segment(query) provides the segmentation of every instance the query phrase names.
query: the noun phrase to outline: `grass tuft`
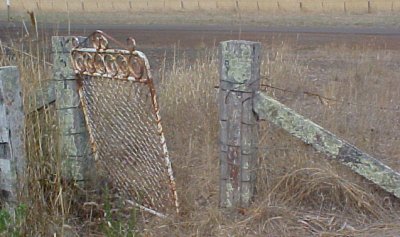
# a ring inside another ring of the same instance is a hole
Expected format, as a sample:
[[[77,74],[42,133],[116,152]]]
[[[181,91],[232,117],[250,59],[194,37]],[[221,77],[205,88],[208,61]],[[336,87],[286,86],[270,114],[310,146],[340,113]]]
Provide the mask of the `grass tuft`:
[[[398,219],[399,201],[365,180],[313,150],[267,122],[260,124],[259,162],[256,199],[251,208],[231,211],[218,209],[218,128],[218,72],[217,67],[218,61],[215,48],[198,50],[194,57],[176,56],[171,64],[165,63],[156,74],[163,124],[173,163],[181,209],[181,214],[161,219],[140,212],[123,202],[113,188],[101,189],[105,184],[100,180],[90,188],[83,189],[74,183],[66,182],[61,176],[61,160],[57,145],[57,124],[54,105],[42,107],[38,111],[32,107],[37,104],[45,105],[41,96],[35,92],[44,88],[52,76],[48,55],[43,49],[47,42],[24,40],[1,45],[0,65],[17,65],[21,71],[26,117],[26,143],[28,154],[28,183],[26,187],[27,196],[21,197],[21,205],[26,207],[23,219],[15,226],[25,236],[46,236],[50,235],[71,236],[83,235],[112,236],[356,236],[391,236],[400,233]],[[305,48],[299,48],[289,42],[265,45],[262,67],[262,80],[266,93],[370,153],[398,170],[398,116],[399,112],[397,102],[400,98],[397,88],[399,58],[396,51],[365,46],[351,48],[343,44]],[[0,211],[0,226],[8,220]]]

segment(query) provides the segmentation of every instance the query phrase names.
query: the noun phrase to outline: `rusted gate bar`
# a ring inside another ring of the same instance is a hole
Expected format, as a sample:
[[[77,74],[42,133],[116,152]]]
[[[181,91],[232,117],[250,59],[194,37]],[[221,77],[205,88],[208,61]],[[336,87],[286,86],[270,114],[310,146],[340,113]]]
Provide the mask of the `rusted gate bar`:
[[[352,170],[373,182],[385,190],[400,198],[400,174],[373,157],[357,148],[346,141],[338,138],[333,134],[320,126],[298,114],[289,108],[261,92],[257,92],[254,98],[254,109],[260,119],[267,120],[280,127],[302,141],[313,146],[316,150],[324,153],[352,169]]]
[[[79,98],[82,105],[90,140],[91,149],[99,167],[106,171],[110,181],[119,192],[124,199],[145,211],[164,217],[173,210],[178,212],[178,203],[175,182],[161,121],[155,88],[153,82],[149,63],[144,53],[136,50],[136,44],[134,39],[130,37],[125,45],[102,31],[94,31],[84,42],[76,43],[71,53],[72,63],[75,73],[79,78]],[[91,43],[93,48],[88,48],[84,43]],[[114,49],[111,45],[116,45],[121,48]]]
[[[256,118],[253,112],[252,98],[254,93],[260,87],[260,58],[261,46],[259,42],[240,41],[226,41],[220,43],[220,64],[219,66],[220,78],[219,104],[220,108],[220,199],[220,207],[245,207],[249,205],[255,190],[255,175],[254,168],[257,160],[258,128]]]
[[[25,172],[26,158],[24,138],[25,119],[24,118],[21,87],[19,73],[17,67],[12,66],[8,67],[1,67],[0,70],[0,187],[3,200],[7,209],[12,210],[16,207],[18,200],[18,194],[21,193],[25,183]]]
[[[79,97],[77,78],[72,66],[70,53],[73,46],[73,41],[77,38],[82,41],[86,38],[69,36],[65,37],[61,36],[53,36],[52,39],[53,60],[54,66],[53,65],[54,84],[56,92],[56,108],[59,121],[59,130],[60,134],[59,139],[62,159],[62,169],[64,177],[78,181],[83,181],[92,163],[91,152],[89,144],[89,138]]]

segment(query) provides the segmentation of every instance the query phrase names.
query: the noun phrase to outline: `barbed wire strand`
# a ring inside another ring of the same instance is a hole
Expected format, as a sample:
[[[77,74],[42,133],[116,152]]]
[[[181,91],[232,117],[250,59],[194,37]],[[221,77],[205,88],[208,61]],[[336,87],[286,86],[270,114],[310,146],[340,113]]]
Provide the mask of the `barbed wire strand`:
[[[355,103],[349,101],[341,100],[334,98],[327,97],[314,92],[304,91],[297,91],[286,89],[271,85],[267,84],[261,84],[262,87],[265,87],[281,91],[286,93],[297,94],[302,94],[313,97],[317,97],[321,103],[325,105],[327,103],[323,100],[344,104],[356,106],[374,108],[382,110],[392,111],[396,112],[400,112],[400,106],[396,108],[396,107],[375,106],[366,104]]]
[[[13,47],[6,46],[0,43],[0,49],[5,48],[9,50],[11,50],[19,53],[24,55],[35,59],[49,66],[53,66],[53,64],[44,60],[39,58],[40,57],[34,56],[28,53],[21,50],[17,49]],[[5,55],[8,56],[12,56],[15,54],[0,53],[1,56]],[[3,51],[2,49],[1,51]]]

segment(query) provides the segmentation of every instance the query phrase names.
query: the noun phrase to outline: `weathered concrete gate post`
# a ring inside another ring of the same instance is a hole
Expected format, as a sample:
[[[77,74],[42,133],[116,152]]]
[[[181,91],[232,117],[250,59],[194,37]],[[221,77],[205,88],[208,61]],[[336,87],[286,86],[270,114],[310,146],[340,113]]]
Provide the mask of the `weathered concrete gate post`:
[[[220,63],[219,67],[220,77],[219,105],[220,107],[220,207],[245,207],[249,205],[255,192],[255,168],[257,159],[258,133],[258,127],[255,115],[253,111],[252,98],[255,92],[260,86],[260,60],[261,44],[256,42],[242,41],[226,41],[220,43]]]
[[[25,119],[24,115],[22,93],[19,71],[16,66],[11,66],[7,67],[0,67],[0,190],[5,206],[11,213],[17,205],[19,194],[23,192],[23,189],[26,184],[25,175],[26,168],[25,137]]]
[[[86,38],[82,37],[74,37],[52,36],[52,42],[53,62],[54,64],[53,71],[56,94],[56,108],[59,121],[59,139],[62,171],[65,178],[81,181],[85,179],[86,173],[89,169],[92,162],[90,145],[89,141],[89,137],[79,96],[77,78],[72,66],[71,58],[70,54],[73,47],[73,39],[76,38],[81,42]]]

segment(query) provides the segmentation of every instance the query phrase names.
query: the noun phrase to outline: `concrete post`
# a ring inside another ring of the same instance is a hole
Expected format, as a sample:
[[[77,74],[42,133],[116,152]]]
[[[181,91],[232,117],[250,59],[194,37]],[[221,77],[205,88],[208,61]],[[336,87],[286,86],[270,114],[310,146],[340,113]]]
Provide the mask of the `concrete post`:
[[[260,87],[260,57],[261,47],[260,43],[245,41],[226,41],[220,43],[220,63],[219,67],[220,77],[220,90],[219,94],[220,118],[220,207],[246,207],[251,203],[255,190],[255,169],[257,157],[258,133],[258,127],[255,115],[253,111],[252,98],[255,91]]]

